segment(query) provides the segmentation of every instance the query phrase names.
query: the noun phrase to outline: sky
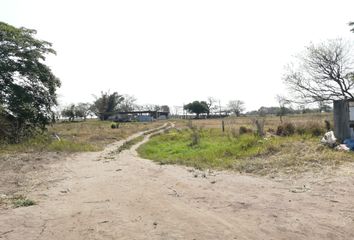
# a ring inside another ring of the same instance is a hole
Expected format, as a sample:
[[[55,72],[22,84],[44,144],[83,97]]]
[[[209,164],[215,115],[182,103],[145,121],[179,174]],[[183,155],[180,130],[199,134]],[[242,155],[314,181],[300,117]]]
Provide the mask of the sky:
[[[253,110],[263,106],[276,106],[276,94],[287,95],[287,90],[282,81],[286,65],[311,42],[316,43],[339,37],[354,43],[354,34],[349,31],[348,22],[354,21],[354,0],[296,0],[249,0],[245,1],[207,0],[132,0],[128,1],[108,0],[0,0],[0,21],[16,26],[38,30],[36,37],[53,43],[53,47],[57,52],[57,56],[48,56],[47,63],[52,69],[55,75],[60,78],[62,85],[58,92],[60,105],[82,102],[92,102],[101,91],[116,92],[136,96],[138,104],[151,104],[179,106],[195,100],[205,100],[209,97],[213,97],[225,105],[231,100],[244,100],[247,110]]]

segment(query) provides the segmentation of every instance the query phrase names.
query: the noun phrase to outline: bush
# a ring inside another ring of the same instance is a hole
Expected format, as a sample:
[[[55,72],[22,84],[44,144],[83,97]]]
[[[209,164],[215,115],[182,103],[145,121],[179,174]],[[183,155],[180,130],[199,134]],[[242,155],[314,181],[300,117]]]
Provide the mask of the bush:
[[[111,126],[112,129],[118,129],[120,125],[119,123],[112,123]]]
[[[296,129],[296,133],[300,135],[304,135],[307,131],[306,127],[302,126],[297,126]]]
[[[281,136],[290,136],[294,134],[295,132],[295,125],[291,123],[285,123],[283,124],[278,126],[276,133],[276,135]]]
[[[239,129],[239,133],[240,135],[244,134],[253,133],[253,130],[244,126],[241,126]]]
[[[309,130],[310,134],[317,137],[323,135],[325,133],[325,129],[317,123],[312,123],[314,124],[309,125]]]

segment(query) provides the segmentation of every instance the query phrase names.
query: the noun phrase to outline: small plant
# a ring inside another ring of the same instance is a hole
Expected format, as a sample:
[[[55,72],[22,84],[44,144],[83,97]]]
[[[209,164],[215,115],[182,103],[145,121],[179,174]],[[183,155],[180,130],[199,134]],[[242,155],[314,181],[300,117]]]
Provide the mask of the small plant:
[[[200,142],[200,135],[197,129],[193,128],[192,130],[191,137],[191,143],[188,145],[192,147],[198,145]]]
[[[265,123],[265,119],[256,119],[254,120],[253,121],[256,126],[257,132],[257,133],[259,136],[263,136],[265,135],[264,128]]]
[[[239,133],[240,135],[250,133],[254,132],[253,131],[253,130],[244,126],[241,126],[239,129]]]
[[[37,204],[34,201],[27,198],[21,195],[16,197],[15,196],[12,200],[12,203],[14,207],[15,208],[22,207],[26,207],[31,206]]]
[[[111,126],[112,129],[118,129],[120,127],[120,123],[116,122],[118,123],[112,123]]]

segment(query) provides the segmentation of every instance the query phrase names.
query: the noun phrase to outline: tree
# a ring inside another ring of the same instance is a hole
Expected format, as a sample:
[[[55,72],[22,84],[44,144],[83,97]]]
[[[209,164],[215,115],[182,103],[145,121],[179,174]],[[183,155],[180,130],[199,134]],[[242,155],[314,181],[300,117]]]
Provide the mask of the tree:
[[[54,75],[49,67],[45,63],[46,55],[51,54],[55,54],[51,43],[34,38],[36,31],[31,29],[15,27],[0,21],[0,117],[7,127],[6,133],[1,134],[0,138],[14,142],[20,141],[22,137],[28,136],[37,129],[44,130],[46,125],[49,123],[53,114],[52,107],[57,104],[56,99],[56,89],[61,86],[59,79]]]
[[[69,121],[74,121],[76,117],[77,118],[83,118],[85,122],[87,117],[91,112],[90,110],[91,106],[89,103],[80,103],[76,105],[74,104],[72,104],[66,107],[61,111],[61,115],[64,117],[67,117]]]
[[[244,105],[245,105],[243,101],[239,100],[231,100],[230,102],[229,100],[228,106],[229,110],[233,113],[238,117],[240,116],[240,115],[245,109]]]
[[[209,118],[211,112],[217,109],[217,106],[215,105],[216,101],[217,100],[212,97],[208,97],[208,98],[206,102],[207,106],[207,118]]]
[[[351,59],[351,50],[348,44],[344,43],[340,38],[335,40],[331,40],[317,45],[311,44],[306,48],[304,54],[299,56],[297,66],[289,67],[287,72],[284,76],[284,82],[295,95],[294,96],[296,102],[307,103],[322,101],[327,102],[334,100],[347,99],[352,99],[353,97],[352,91],[354,84],[353,59]]]
[[[283,96],[279,95],[278,96],[277,94],[276,99],[279,105],[279,109],[277,114],[280,118],[280,122],[282,123],[283,121],[282,117],[286,115],[288,111],[287,110],[288,108],[287,107],[290,103],[290,101]]]
[[[136,103],[135,105],[136,99],[134,96],[126,95],[124,95],[123,98],[124,98],[120,103],[118,107],[119,111],[125,112],[129,112],[132,111],[137,108]]]
[[[111,94],[108,92],[101,92],[101,96],[99,98],[97,97],[90,109],[100,120],[107,120],[109,116],[113,115],[119,108],[119,104],[124,100],[124,97],[116,92],[115,92]]]
[[[91,109],[91,105],[88,103],[78,103],[76,107],[75,105],[75,117],[79,118],[83,118],[84,120],[85,122],[87,117],[88,116],[91,114],[90,107]]]
[[[202,113],[207,113],[208,109],[207,103],[204,101],[193,101],[193,102],[188,104],[184,106],[184,110],[185,110],[191,113],[195,113],[196,114],[196,118],[199,118],[199,115]]]
[[[75,120],[76,112],[76,106],[73,104],[70,105],[66,107],[61,111],[61,115],[64,117],[67,117],[69,121],[73,121]]]
[[[170,113],[170,109],[168,105],[162,105],[160,108],[160,109],[162,112],[166,112]]]
[[[348,25],[351,27],[352,27],[350,31],[352,31],[354,34],[354,22],[350,22]]]

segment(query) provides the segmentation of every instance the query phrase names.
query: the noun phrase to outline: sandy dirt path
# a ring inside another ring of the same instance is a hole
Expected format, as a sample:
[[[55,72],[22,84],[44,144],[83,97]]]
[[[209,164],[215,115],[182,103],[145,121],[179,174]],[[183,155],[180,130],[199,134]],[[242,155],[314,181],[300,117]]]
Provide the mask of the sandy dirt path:
[[[271,179],[225,172],[203,172],[180,166],[161,165],[139,158],[135,150],[138,146],[118,154],[110,153],[123,142],[116,142],[100,153],[81,153],[52,166],[51,180],[46,184],[41,185],[31,193],[30,198],[39,202],[35,206],[13,209],[0,209],[0,239],[41,239],[45,240],[82,239],[187,239],[191,240],[216,239],[354,239],[354,167],[348,165],[324,177],[313,177],[310,173],[301,179],[291,180]]]

